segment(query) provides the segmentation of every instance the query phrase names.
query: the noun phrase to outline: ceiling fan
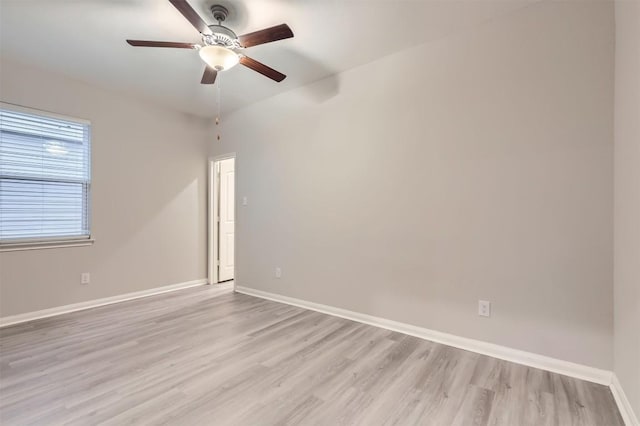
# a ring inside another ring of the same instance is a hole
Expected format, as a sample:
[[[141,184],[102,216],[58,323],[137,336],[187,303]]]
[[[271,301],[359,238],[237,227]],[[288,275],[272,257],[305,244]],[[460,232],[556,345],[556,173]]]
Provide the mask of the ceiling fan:
[[[156,47],[194,49],[198,50],[201,58],[207,64],[201,82],[203,84],[213,84],[219,71],[228,70],[239,63],[279,83],[285,79],[285,75],[241,53],[245,48],[293,37],[293,33],[287,24],[283,24],[239,36],[230,29],[222,25],[229,13],[225,7],[220,5],[211,5],[211,11],[218,24],[208,25],[204,22],[193,8],[184,0],[169,0],[172,5],[198,30],[201,35],[203,45],[191,43],[135,40],[126,40],[129,45],[140,47]]]

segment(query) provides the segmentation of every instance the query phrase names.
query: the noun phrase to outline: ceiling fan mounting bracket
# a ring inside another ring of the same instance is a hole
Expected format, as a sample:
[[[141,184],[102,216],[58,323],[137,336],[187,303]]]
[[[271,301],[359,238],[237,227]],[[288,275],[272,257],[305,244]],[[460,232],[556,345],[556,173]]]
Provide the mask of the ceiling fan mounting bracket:
[[[219,22],[224,22],[227,18],[229,14],[229,12],[227,8],[221,5],[213,5],[209,8],[215,20]]]

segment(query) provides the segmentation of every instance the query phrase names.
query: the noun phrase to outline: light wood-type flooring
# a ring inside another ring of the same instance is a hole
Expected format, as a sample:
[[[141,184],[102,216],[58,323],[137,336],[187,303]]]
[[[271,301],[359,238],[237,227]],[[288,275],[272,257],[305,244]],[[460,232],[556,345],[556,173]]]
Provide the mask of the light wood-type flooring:
[[[0,425],[93,425],[158,424],[183,425],[481,425],[585,425],[606,426],[623,425],[611,393],[607,387],[461,350],[363,324],[207,286],[203,286],[11,326],[0,330]]]

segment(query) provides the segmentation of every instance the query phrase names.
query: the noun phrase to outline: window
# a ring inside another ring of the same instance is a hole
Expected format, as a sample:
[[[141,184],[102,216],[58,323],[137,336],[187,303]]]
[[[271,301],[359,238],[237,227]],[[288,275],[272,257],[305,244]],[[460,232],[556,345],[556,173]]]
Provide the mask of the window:
[[[90,125],[87,121],[73,119],[5,104],[0,104],[0,242],[3,246],[62,240],[90,239]]]

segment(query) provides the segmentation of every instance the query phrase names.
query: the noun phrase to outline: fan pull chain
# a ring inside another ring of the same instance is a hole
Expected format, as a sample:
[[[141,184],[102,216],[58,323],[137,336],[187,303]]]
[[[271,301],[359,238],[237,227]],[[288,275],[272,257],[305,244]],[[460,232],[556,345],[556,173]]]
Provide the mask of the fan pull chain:
[[[218,73],[217,83],[215,87],[216,87],[217,103],[217,113],[215,121],[216,127],[217,136],[217,140],[220,141],[221,139],[220,128],[221,106],[221,73]]]

